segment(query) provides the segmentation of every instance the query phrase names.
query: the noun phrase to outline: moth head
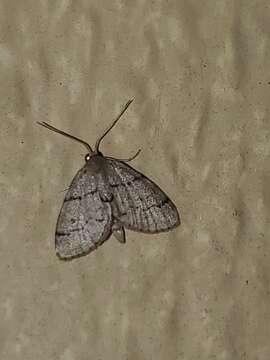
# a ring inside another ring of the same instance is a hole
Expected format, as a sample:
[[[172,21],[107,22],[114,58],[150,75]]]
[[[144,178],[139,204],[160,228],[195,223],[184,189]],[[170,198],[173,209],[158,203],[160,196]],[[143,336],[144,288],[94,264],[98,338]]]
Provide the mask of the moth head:
[[[85,155],[85,162],[87,162],[94,156],[100,155],[98,156],[103,156],[103,154],[99,151],[92,151],[94,152],[90,152]]]

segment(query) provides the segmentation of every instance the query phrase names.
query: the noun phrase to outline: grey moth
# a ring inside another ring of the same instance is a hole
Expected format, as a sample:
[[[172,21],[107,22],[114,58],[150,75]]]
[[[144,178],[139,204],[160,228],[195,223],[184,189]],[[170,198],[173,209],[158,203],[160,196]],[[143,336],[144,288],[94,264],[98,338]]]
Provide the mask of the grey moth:
[[[126,163],[137,157],[140,150],[132,157],[128,159],[120,159],[104,156],[99,149],[100,144],[103,139],[116,124],[133,100],[129,100],[121,112],[101,137],[96,142],[94,149],[85,141],[56,128],[45,122],[37,122],[48,129],[77,141],[86,147],[85,165],[79,170],[73,179],[66,193],[57,221],[55,236],[55,246],[57,255],[62,259],[71,259],[88,254],[96,249],[113,235],[122,243],[126,242],[125,229],[152,234],[168,231],[180,225],[180,218],[177,208],[165,193],[151,180],[144,175]]]

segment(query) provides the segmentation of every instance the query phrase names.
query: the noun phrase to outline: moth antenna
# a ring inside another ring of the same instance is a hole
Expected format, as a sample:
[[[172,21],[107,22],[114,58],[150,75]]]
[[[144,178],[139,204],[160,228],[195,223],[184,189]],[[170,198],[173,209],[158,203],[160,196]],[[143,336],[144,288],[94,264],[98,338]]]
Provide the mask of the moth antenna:
[[[95,148],[95,152],[98,152],[100,144],[103,139],[110,131],[116,124],[127,109],[131,103],[132,103],[134,99],[132,99],[128,101],[125,106],[121,112],[108,128],[100,138],[96,141]]]
[[[117,160],[125,162],[129,162],[133,160],[140,154],[141,150],[140,148],[132,157],[125,159],[118,159],[117,157],[117,159],[110,157],[105,157],[113,160]]]
[[[82,144],[86,147],[88,152],[92,154],[93,152],[92,148],[91,147],[88,143],[83,140],[76,137],[63,131],[58,129],[51,125],[45,122],[36,122],[40,125],[50,130],[65,136],[74,140]]]

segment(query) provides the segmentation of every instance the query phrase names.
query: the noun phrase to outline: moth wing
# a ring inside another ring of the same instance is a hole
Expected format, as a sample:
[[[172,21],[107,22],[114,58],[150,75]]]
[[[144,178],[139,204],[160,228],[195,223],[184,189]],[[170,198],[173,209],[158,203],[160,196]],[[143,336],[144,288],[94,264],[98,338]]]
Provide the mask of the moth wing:
[[[108,239],[111,233],[112,221],[112,210],[109,202],[104,200],[100,191],[99,192],[100,184],[104,182],[104,176],[100,173],[96,173],[90,172],[86,164],[75,176],[65,197],[58,219],[56,228],[55,241],[56,253],[60,258],[67,259],[84,255],[94,250],[106,240]]]
[[[178,211],[176,207],[166,194],[152,181],[142,174],[127,164],[117,159],[107,158],[108,163],[107,170],[107,175],[112,192],[114,196],[113,216],[125,227],[131,230],[148,233],[156,233],[170,230],[180,224],[180,219]]]

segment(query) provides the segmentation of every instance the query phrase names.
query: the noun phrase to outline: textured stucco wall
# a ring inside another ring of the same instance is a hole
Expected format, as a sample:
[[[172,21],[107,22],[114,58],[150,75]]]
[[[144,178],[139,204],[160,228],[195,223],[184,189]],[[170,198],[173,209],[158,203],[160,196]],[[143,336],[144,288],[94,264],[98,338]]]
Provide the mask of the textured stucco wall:
[[[0,165],[0,238],[0,358],[6,360],[21,359],[34,360],[112,360],[164,359],[179,360],[270,360],[270,247],[269,243],[270,179],[270,131],[269,116],[270,72],[269,1],[116,1],[64,0],[58,1],[2,0],[0,4]],[[133,162],[134,166],[157,182],[177,204],[182,216],[182,226],[173,232],[151,236],[127,232],[127,245],[121,245],[113,238],[91,255],[69,262],[60,262],[54,251],[54,228],[64,193],[75,173],[84,163],[84,148],[38,126],[35,121],[47,121],[58,127],[84,138],[92,144],[127,100],[134,97],[135,101],[102,146],[103,153],[126,158],[142,147],[142,154]]]

